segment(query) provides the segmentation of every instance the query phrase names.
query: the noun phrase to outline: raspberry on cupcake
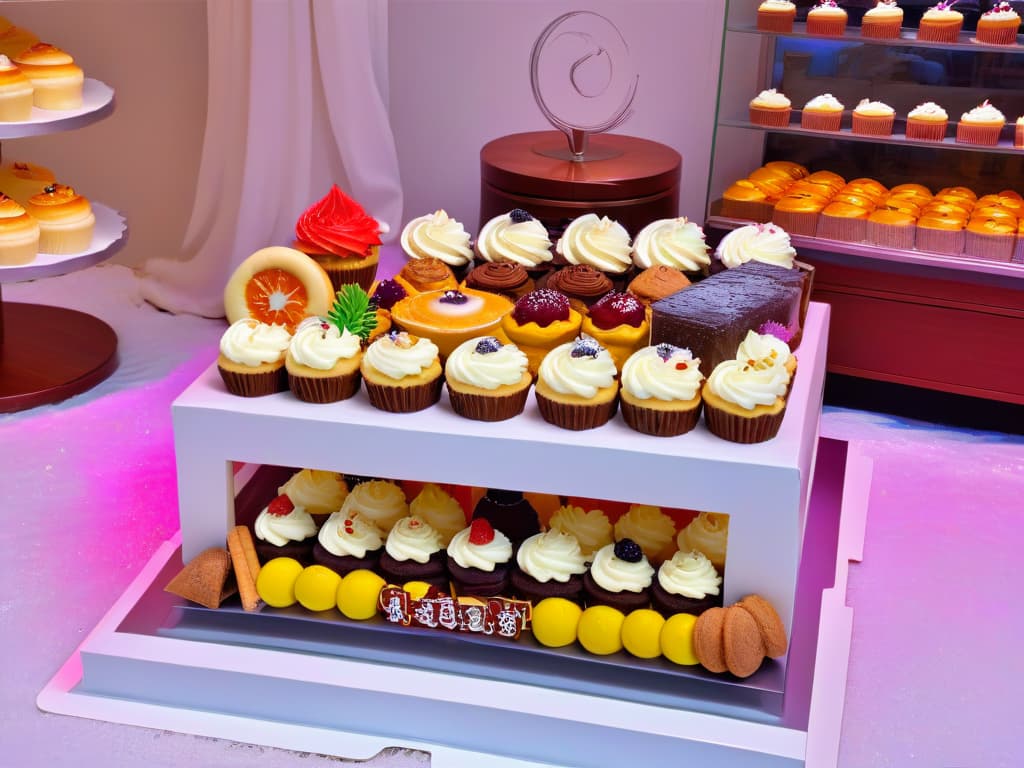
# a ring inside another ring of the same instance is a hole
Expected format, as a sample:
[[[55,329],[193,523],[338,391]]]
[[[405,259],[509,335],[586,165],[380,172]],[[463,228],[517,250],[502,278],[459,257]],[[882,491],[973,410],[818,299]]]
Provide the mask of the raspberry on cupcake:
[[[606,605],[626,613],[638,609],[647,607],[650,601],[650,588],[655,572],[637,543],[627,538],[602,547],[596,554],[590,568],[584,576],[584,588],[586,600],[589,605]]]
[[[302,507],[295,505],[287,495],[278,495],[259,514],[253,524],[256,551],[262,563],[277,557],[290,557],[304,563],[310,563],[314,539],[317,533],[317,526],[310,514]]]
[[[483,597],[497,596],[507,592],[513,550],[511,542],[506,535],[492,526],[486,519],[478,518],[452,538],[447,547],[447,566],[456,594]]]

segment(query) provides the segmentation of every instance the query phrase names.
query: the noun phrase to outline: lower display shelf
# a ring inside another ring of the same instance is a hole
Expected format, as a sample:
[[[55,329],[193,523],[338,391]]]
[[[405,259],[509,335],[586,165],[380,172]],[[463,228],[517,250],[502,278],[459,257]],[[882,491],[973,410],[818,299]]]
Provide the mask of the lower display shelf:
[[[720,766],[827,766],[836,764],[853,614],[845,604],[848,564],[860,560],[871,464],[846,443],[824,439],[820,441],[801,560],[788,664],[767,666],[744,682],[654,662],[639,663],[624,653],[598,659],[577,651],[549,651],[529,639],[484,641],[375,624],[321,620],[308,613],[215,611],[187,607],[161,588],[181,566],[180,536],[163,545],[142,573],[39,696],[38,705],[47,711],[361,759],[391,745],[429,751],[432,766],[529,764],[601,766],[632,759],[638,754],[661,759],[705,758]],[[289,702],[283,719],[281,701]]]

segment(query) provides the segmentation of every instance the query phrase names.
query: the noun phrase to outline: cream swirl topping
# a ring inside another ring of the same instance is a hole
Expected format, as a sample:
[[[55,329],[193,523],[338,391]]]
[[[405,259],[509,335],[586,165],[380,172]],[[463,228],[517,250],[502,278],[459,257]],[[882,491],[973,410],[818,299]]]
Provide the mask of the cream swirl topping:
[[[512,385],[520,382],[528,365],[527,355],[513,344],[503,344],[493,337],[476,337],[460,344],[447,359],[445,369],[446,378],[486,390],[494,390],[503,385]]]
[[[220,352],[228,359],[238,364],[253,367],[279,361],[288,348],[291,337],[285,326],[264,324],[252,318],[242,318],[231,325],[222,336],[220,342]]]
[[[950,3],[940,2],[939,4],[927,10],[922,16],[922,20],[937,21],[948,21],[962,20],[963,14],[949,7]]]
[[[449,494],[437,485],[433,483],[426,483],[423,488],[409,506],[410,513],[421,518],[442,535],[443,542],[447,545],[455,534],[466,526],[466,516],[460,504]]]
[[[573,219],[556,245],[556,250],[570,263],[575,265],[586,264],[602,272],[623,273],[631,264],[631,244],[629,234],[622,225],[606,216],[599,218],[594,212]]]
[[[793,262],[797,251],[792,247],[789,235],[785,230],[774,224],[751,224],[736,229],[728,233],[721,241],[714,253],[727,268],[734,268],[751,260],[793,269]]]
[[[796,7],[794,3],[789,0],[763,0],[758,9],[760,10],[773,11],[782,11],[795,10]]]
[[[572,576],[584,573],[586,569],[585,560],[578,540],[573,536],[558,530],[550,530],[530,536],[521,544],[516,556],[517,564],[523,572],[539,582],[546,583],[552,581],[563,583],[568,582]]]
[[[617,372],[613,358],[607,350],[590,337],[582,336],[576,340],[559,346],[549,352],[542,361],[537,376],[558,393],[586,398],[593,398],[599,390],[614,385]]]
[[[775,89],[762,90],[750,103],[753,106],[759,106],[779,108],[791,107],[791,103],[790,99]]]
[[[408,514],[408,507],[403,491],[395,483],[383,480],[375,480],[358,484],[350,492],[342,505],[340,512],[349,517],[358,513],[386,533],[391,530],[396,521]]]
[[[986,99],[981,105],[972,109],[968,112],[962,114],[961,121],[988,122],[1005,122],[1005,116]]]
[[[702,553],[695,551],[684,552],[678,551],[660,567],[657,576],[660,585],[667,593],[700,600],[708,595],[719,595],[722,580],[708,558]]]
[[[257,538],[279,547],[291,542],[299,542],[317,534],[317,527],[311,516],[303,507],[295,506],[286,515],[271,514],[266,508],[260,512],[254,523],[253,529]]]
[[[895,110],[890,106],[882,102],[876,101],[871,101],[865,98],[860,101],[854,111],[856,114],[867,116],[886,116],[894,114]]]
[[[291,477],[285,484],[278,488],[278,495],[287,495],[294,505],[303,507],[312,515],[327,515],[340,510],[348,494],[348,488],[336,472],[310,469],[302,469]]]
[[[591,558],[596,551],[612,541],[613,529],[609,520],[602,510],[595,509],[587,511],[578,506],[568,505],[558,508],[549,521],[550,530],[560,531],[574,537],[578,542],[585,560]]]
[[[526,268],[531,268],[548,261],[552,260],[551,243],[546,229],[539,220],[533,218],[515,223],[508,214],[502,214],[489,220],[480,231],[476,244],[477,251],[484,260],[497,263],[506,262],[516,263]]]
[[[908,113],[908,118],[918,118],[940,120],[948,119],[948,115],[945,109],[939,105],[933,102],[926,102],[919,105]]]
[[[726,401],[751,411],[759,405],[770,406],[786,392],[789,376],[784,367],[773,365],[750,366],[747,361],[727,360],[718,364],[709,377],[706,385],[712,393]]]
[[[591,576],[600,587],[611,592],[641,592],[651,585],[655,571],[645,556],[640,561],[633,563],[619,559],[614,553],[614,544],[608,544],[597,551],[590,569]]]
[[[357,513],[347,516],[340,512],[334,512],[321,528],[318,534],[318,542],[330,553],[339,557],[349,556],[362,559],[369,552],[379,550],[383,544],[383,534],[376,526]]]
[[[884,19],[897,18],[902,19],[903,13],[894,0],[878,0],[877,6],[867,11],[864,16],[871,19]]]
[[[401,561],[411,560],[422,564],[428,562],[431,556],[443,548],[441,535],[422,519],[416,516],[406,516],[397,521],[386,538],[385,551],[396,560]]]
[[[804,105],[804,110],[816,110],[839,111],[843,110],[843,104],[830,93],[826,93],[813,98]]]
[[[447,548],[448,555],[460,566],[464,568],[473,568],[488,572],[493,572],[496,566],[508,563],[512,556],[512,546],[510,541],[501,531],[494,529],[491,541],[484,544],[475,544],[470,541],[471,528],[463,528],[452,539]]]
[[[317,370],[330,370],[342,359],[350,359],[360,351],[360,339],[346,328],[341,332],[335,324],[326,321],[320,322],[318,318],[311,318],[317,322],[308,323],[304,320],[292,338],[289,348],[292,358],[295,362]]]
[[[415,218],[408,222],[401,233],[400,241],[403,251],[411,258],[420,258],[435,257],[452,267],[460,267],[468,263],[472,258],[472,250],[470,246],[470,237],[461,223],[442,210]]]
[[[663,401],[690,401],[697,397],[702,382],[704,378],[699,369],[700,359],[694,359],[690,350],[664,344],[645,347],[632,354],[624,365],[621,376],[621,387],[635,398],[642,400],[655,399]]]
[[[391,333],[378,339],[369,346],[364,355],[365,363],[389,378],[399,380],[408,376],[417,376],[432,365],[438,358],[439,348],[429,339],[419,338],[414,341],[407,333]]]
[[[643,228],[638,234],[633,244],[632,259],[637,266],[644,269],[654,266],[664,266],[688,272],[696,272],[710,264],[709,248],[706,243],[703,229],[685,217],[655,220]]]
[[[772,334],[760,334],[755,331],[750,330],[737,349],[736,359],[740,361],[769,361],[773,364],[783,367],[792,354],[788,344]]]
[[[1020,17],[1019,15],[1008,2],[1000,2],[984,13],[983,18],[989,21],[1019,21]]]
[[[680,551],[688,552],[694,550],[701,552],[720,570],[725,566],[729,521],[728,514],[709,512],[702,512],[682,530],[677,538],[677,544]]]
[[[634,504],[630,506],[628,512],[618,519],[614,527],[615,539],[629,538],[639,545],[649,560],[661,561],[670,555],[674,549],[676,532],[674,522],[656,506]]]

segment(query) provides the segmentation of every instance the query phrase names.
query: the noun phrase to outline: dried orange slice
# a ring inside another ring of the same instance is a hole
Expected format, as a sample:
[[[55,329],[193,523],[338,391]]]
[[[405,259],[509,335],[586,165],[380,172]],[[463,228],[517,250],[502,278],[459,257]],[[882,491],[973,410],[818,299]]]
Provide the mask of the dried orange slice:
[[[329,277],[322,267],[307,255],[292,248],[275,246],[258,250],[243,261],[231,276],[225,288],[224,297],[225,311],[229,324],[249,316],[263,323],[285,325],[291,333],[303,319],[311,315],[327,316],[334,298],[334,291]]]

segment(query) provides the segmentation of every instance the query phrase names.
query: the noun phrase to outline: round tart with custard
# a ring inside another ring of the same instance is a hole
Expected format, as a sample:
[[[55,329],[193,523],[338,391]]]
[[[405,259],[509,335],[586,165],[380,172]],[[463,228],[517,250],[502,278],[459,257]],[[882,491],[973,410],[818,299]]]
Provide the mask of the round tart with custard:
[[[396,303],[391,310],[392,321],[398,328],[431,340],[438,346],[442,358],[447,358],[458,345],[471,338],[499,333],[502,318],[514,309],[512,302],[497,294],[465,289],[464,291],[454,290],[442,290],[412,295]]]

